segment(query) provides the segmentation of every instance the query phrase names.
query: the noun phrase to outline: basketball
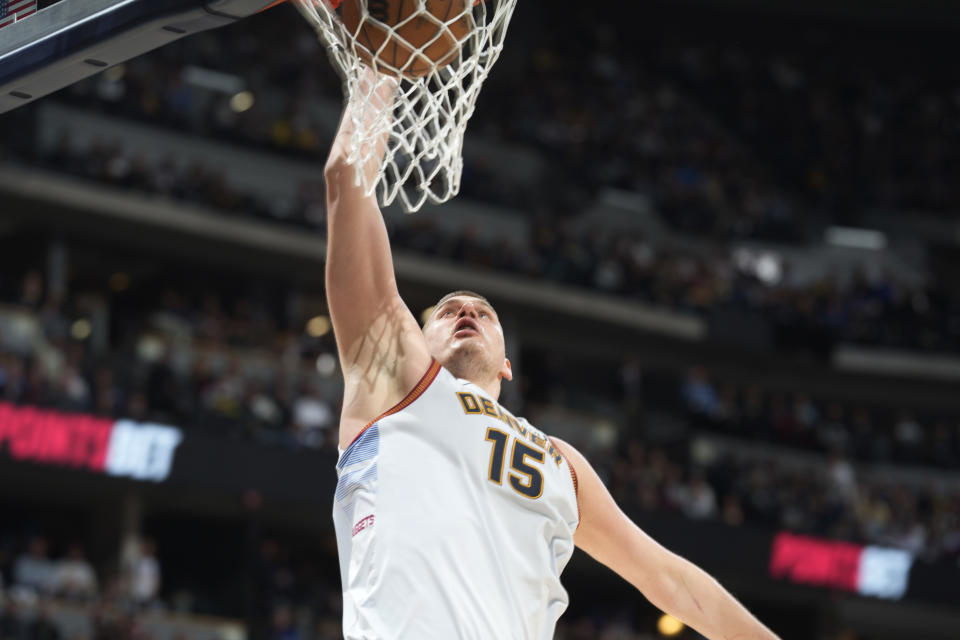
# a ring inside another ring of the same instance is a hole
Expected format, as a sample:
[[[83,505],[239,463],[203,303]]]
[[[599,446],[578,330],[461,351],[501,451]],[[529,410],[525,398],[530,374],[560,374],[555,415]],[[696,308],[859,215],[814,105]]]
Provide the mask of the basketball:
[[[343,0],[340,8],[342,20],[347,30],[355,39],[357,52],[364,62],[372,67],[375,61],[377,68],[412,78],[422,77],[434,69],[448,65],[457,57],[464,39],[474,27],[472,13],[468,10],[471,0]]]

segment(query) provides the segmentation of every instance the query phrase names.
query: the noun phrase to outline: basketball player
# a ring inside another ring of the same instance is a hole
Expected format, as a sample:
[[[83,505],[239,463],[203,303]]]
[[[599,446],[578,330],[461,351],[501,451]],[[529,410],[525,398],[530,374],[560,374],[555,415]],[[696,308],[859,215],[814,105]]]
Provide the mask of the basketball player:
[[[345,381],[334,514],[343,589],[343,629],[346,640],[549,640],[569,600],[559,578],[576,545],[623,577],[659,608],[714,640],[770,639],[775,637],[709,575],[652,540],[621,512],[587,460],[569,444],[550,438],[497,403],[502,381],[513,377],[496,312],[487,300],[473,292],[457,291],[441,299],[422,329],[399,296],[386,229],[375,198],[364,196],[346,159],[352,125],[348,112],[343,117],[325,169],[328,211],[327,296]]]

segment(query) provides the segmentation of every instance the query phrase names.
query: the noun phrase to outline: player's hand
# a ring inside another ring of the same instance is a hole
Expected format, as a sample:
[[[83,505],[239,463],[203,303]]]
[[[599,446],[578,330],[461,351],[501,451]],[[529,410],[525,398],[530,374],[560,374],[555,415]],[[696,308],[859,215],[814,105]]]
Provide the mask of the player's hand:
[[[363,169],[369,174],[375,175],[379,169],[380,160],[384,154],[392,122],[394,101],[398,85],[397,80],[390,76],[379,74],[367,67],[359,78],[357,86],[349,93],[351,97],[346,106],[328,158],[326,169],[331,170],[351,164],[358,158],[370,158],[369,165]],[[376,152],[371,154],[368,144],[377,144]],[[357,135],[356,130],[359,126],[363,135]]]

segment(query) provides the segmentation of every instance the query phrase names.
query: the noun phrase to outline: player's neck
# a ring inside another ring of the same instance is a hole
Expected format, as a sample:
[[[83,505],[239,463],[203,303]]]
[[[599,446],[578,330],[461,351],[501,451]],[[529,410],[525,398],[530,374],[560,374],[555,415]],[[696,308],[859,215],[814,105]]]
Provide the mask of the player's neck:
[[[494,400],[498,400],[501,389],[501,378],[499,373],[494,374],[492,377],[481,371],[474,370],[470,367],[454,361],[442,364],[457,378],[465,380],[475,385],[483,390]]]
[[[501,389],[501,382],[499,378],[496,378],[492,381],[488,382],[485,384],[472,380],[471,382],[482,389],[494,400],[498,400]]]

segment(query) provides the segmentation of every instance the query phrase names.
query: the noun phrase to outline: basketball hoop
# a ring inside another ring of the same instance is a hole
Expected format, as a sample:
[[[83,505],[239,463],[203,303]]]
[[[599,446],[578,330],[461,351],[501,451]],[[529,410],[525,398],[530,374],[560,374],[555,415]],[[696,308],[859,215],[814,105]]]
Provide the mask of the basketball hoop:
[[[348,161],[356,167],[356,182],[369,195],[377,192],[383,207],[398,200],[406,212],[418,211],[426,202],[443,203],[458,193],[463,166],[462,154],[464,133],[482,85],[498,57],[517,0],[448,0],[446,13],[438,17],[429,0],[404,0],[415,4],[417,8],[392,26],[385,21],[381,12],[370,12],[367,0],[291,0],[317,32],[333,64],[343,79],[345,96],[358,107],[350,111],[353,127]],[[411,37],[413,20],[432,22],[434,33],[421,41]],[[379,162],[379,171],[372,180],[360,168]],[[373,156],[383,147],[370,142],[387,137],[386,151],[382,160]],[[393,95],[392,111],[383,101],[383,95]],[[345,20],[347,3],[353,3],[350,20]],[[376,71],[374,83],[370,81],[369,67]],[[383,90],[396,84],[394,92]]]

